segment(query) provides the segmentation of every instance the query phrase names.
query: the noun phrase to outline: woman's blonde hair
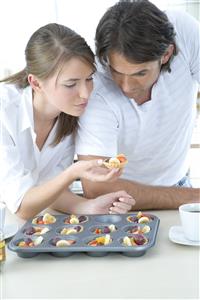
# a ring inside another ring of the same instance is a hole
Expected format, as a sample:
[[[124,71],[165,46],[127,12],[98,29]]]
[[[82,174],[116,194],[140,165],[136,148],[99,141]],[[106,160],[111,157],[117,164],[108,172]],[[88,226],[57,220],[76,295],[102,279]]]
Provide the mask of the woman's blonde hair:
[[[43,80],[52,76],[63,64],[71,59],[71,58],[76,57],[80,59],[90,66],[95,71],[94,55],[91,49],[82,37],[72,30],[65,26],[54,23],[50,23],[34,32],[27,44],[25,51],[26,67],[21,71],[2,80],[0,82],[5,82],[9,84],[14,84],[22,89],[26,88],[29,84],[28,79],[28,74],[32,74]],[[58,118],[58,125],[56,135],[53,144],[56,145],[67,135],[69,135],[76,130],[78,118],[61,112]]]

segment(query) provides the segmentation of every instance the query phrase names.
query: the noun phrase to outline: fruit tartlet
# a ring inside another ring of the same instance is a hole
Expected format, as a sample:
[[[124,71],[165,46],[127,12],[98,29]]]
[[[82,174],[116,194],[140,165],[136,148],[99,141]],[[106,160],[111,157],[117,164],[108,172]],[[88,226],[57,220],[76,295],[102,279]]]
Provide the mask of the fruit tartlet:
[[[49,230],[49,228],[47,227],[40,227],[33,226],[26,228],[23,232],[24,234],[29,235],[42,235],[48,232]]]
[[[22,247],[32,247],[37,246],[41,244],[43,240],[43,238],[44,237],[40,236],[35,239],[28,238],[20,241],[17,245],[17,246]]]
[[[61,235],[66,235],[75,234],[79,233],[83,231],[83,227],[79,225],[75,226],[66,227],[62,228],[62,230],[60,232]]]
[[[119,154],[115,157],[112,157],[104,160],[103,165],[106,167],[110,169],[115,168],[122,168],[126,165],[128,161],[124,154]]]
[[[53,238],[51,242],[52,245],[58,247],[67,247],[72,245],[76,243],[76,241],[72,239],[67,239],[67,240],[56,237],[57,238]]]
[[[44,216],[38,216],[32,220],[32,224],[52,224],[56,222],[56,218],[48,213],[45,213]]]
[[[145,213],[142,213],[141,211],[135,216],[129,216],[127,217],[127,221],[132,222],[134,222],[142,224],[151,222],[154,219],[151,216]]]
[[[126,236],[123,238],[123,242],[122,242],[124,246],[139,246],[147,244],[148,240],[144,235],[140,234],[137,234],[133,236]]]
[[[91,246],[95,247],[96,246],[104,246],[109,244],[113,241],[112,240],[109,234],[104,235],[106,236],[101,236],[94,239],[88,242],[88,245]]]
[[[65,218],[64,223],[67,224],[77,224],[86,222],[88,219],[88,217],[83,215],[79,216],[74,215],[72,214]]]
[[[117,230],[116,226],[113,224],[112,224],[108,226],[103,226],[94,228],[92,231],[94,234],[108,234]]]
[[[146,225],[142,227],[135,225],[137,226],[133,226],[129,228],[128,227],[127,233],[132,234],[145,234],[149,232],[150,232],[150,227],[147,225]]]

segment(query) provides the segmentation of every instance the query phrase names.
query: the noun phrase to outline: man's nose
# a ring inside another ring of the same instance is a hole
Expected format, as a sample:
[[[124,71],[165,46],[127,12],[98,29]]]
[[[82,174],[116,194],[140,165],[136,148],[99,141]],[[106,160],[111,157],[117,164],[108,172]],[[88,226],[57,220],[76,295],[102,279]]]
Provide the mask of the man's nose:
[[[130,82],[130,78],[128,76],[124,76],[121,81],[120,84],[121,89],[125,92],[129,92],[130,90],[131,85]]]

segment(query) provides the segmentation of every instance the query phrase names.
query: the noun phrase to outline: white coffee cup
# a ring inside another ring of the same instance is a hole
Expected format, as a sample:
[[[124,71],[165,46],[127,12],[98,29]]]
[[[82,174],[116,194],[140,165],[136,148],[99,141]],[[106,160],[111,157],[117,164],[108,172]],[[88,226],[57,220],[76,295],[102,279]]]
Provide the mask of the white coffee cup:
[[[2,202],[0,202],[0,231],[4,232],[5,219],[6,205]]]
[[[200,241],[200,203],[187,203],[189,204],[184,204],[179,207],[179,212],[184,234],[186,238],[187,239],[193,241]]]

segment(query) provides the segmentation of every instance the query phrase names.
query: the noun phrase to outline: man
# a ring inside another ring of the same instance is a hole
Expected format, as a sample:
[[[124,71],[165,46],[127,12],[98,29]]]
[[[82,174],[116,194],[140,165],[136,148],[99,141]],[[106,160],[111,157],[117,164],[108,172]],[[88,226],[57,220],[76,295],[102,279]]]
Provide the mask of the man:
[[[185,13],[176,11],[169,11],[165,14],[149,1],[141,0],[118,2],[106,12],[100,21],[96,31],[96,51],[99,62],[99,70],[94,79],[95,86],[86,111],[80,121],[80,126],[76,142],[76,148],[80,159],[90,159],[98,157],[112,157],[119,153],[124,153],[129,161],[120,179],[111,184],[91,183],[83,181],[84,192],[90,197],[121,189],[125,190],[135,198],[136,202],[134,209],[167,209],[176,208],[183,203],[200,201],[200,188],[192,188],[187,175],[189,168],[188,156],[196,111],[196,102],[198,87],[200,80],[200,53],[199,46],[200,36],[198,23],[190,16]]]

